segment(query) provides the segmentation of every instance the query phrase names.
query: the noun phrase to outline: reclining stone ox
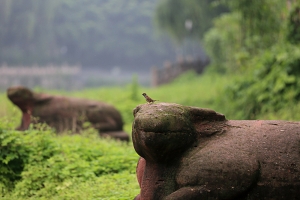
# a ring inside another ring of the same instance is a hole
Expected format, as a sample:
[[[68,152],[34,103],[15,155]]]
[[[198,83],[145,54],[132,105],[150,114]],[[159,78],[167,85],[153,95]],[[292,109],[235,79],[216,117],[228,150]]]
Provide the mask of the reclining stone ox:
[[[225,116],[212,110],[184,106],[176,104],[160,103],[158,104],[146,104],[137,106],[134,110],[134,117],[132,138],[135,150],[140,156],[137,167],[137,177],[141,190],[135,199],[157,200],[161,199],[168,200],[208,200],[236,199],[247,200],[270,199],[275,200],[300,199],[300,122],[257,120],[226,120]]]
[[[129,135],[123,131],[123,123],[122,118],[118,110],[116,110],[113,106],[103,102],[95,101],[84,99],[72,98],[61,96],[57,96],[33,92],[27,88],[21,86],[17,87],[12,87],[7,89],[7,95],[10,100],[21,109],[22,113],[21,125],[16,129],[23,131],[29,128],[30,123],[34,123],[43,122],[54,128],[57,132],[61,132],[69,130],[75,133],[81,131],[85,122],[89,122],[95,129],[99,130],[100,136],[106,137],[110,137],[122,140],[129,141]]]

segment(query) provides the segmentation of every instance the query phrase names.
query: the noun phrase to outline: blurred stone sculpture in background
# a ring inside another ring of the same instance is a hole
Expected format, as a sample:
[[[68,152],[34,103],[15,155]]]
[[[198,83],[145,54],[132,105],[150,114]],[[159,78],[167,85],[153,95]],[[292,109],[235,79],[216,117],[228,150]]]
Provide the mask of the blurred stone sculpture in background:
[[[77,133],[81,131],[85,122],[89,122],[95,129],[99,130],[99,136],[115,138],[121,140],[129,141],[129,135],[123,131],[123,123],[121,115],[115,107],[106,103],[97,101],[59,96],[50,95],[48,94],[36,93],[27,88],[20,86],[16,87],[11,87],[7,89],[7,96],[13,103],[21,109],[22,113],[21,125],[16,129],[23,131],[29,128],[30,123],[38,123],[40,122],[45,123],[54,128],[57,132],[61,132],[70,130],[74,133]]]

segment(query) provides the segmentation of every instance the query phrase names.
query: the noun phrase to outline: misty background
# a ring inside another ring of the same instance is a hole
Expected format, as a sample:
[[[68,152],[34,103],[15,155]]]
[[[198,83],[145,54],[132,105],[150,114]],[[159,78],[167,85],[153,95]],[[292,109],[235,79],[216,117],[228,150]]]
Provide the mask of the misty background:
[[[61,87],[58,83],[61,78],[69,81],[74,88],[91,87],[103,85],[121,85],[131,81],[132,77],[137,75],[139,84],[149,85],[151,67],[161,68],[166,61],[173,62],[188,56],[196,59],[204,57],[204,52],[201,47],[199,38],[200,34],[196,30],[201,22],[181,16],[181,20],[174,19],[178,23],[177,32],[181,35],[181,39],[176,38],[176,34],[167,34],[168,24],[165,20],[173,21],[174,14],[168,16],[168,10],[173,9],[168,5],[164,5],[157,0],[150,0],[146,1],[138,0],[60,0],[1,0],[0,5],[0,85],[5,86],[24,84],[30,86],[38,86],[44,82],[55,82],[48,87]],[[43,76],[34,69],[50,67],[51,69],[56,67],[63,68],[49,74],[45,72]],[[175,9],[181,6],[174,1]],[[203,22],[200,28],[208,26]],[[23,66],[28,69],[24,73]],[[192,38],[196,35],[197,39]],[[64,74],[59,72],[63,70]]]

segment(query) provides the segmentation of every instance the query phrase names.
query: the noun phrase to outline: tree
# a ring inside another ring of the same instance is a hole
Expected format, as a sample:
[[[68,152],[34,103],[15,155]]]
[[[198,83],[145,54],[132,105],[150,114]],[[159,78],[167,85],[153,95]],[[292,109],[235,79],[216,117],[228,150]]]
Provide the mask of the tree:
[[[249,50],[254,51],[259,48],[268,48],[277,41],[282,27],[282,10],[285,6],[285,2],[280,0],[262,0],[258,1],[244,0],[223,0],[223,4],[228,6],[231,10],[231,12],[237,12],[241,14],[240,27],[243,34],[243,43]]]
[[[37,62],[44,61],[50,58],[52,49],[50,44],[54,44],[54,38],[51,29],[51,20],[53,19],[56,1],[48,0],[43,1],[33,0],[5,0],[0,2],[0,9],[3,8],[3,13],[1,10],[0,31],[0,52],[0,61],[5,61],[9,63],[13,62],[13,60],[21,60],[25,64],[34,58]],[[38,56],[34,56],[34,54],[38,54]]]
[[[293,44],[299,44],[300,42],[300,3],[299,5],[295,5],[295,6],[291,12],[288,18],[287,33],[287,37],[286,35],[288,41]]]
[[[29,65],[36,64],[45,65],[49,63],[59,64],[61,63],[80,64],[84,66],[98,66],[102,67],[123,66],[134,66],[136,70],[140,67],[147,68],[152,65],[156,65],[175,56],[171,42],[155,37],[152,22],[152,18],[157,0],[144,1],[140,0],[66,0],[62,1],[56,0],[2,0],[0,3],[0,65],[5,62],[9,65]]]
[[[249,60],[265,51],[274,45],[278,41],[282,40],[283,36],[282,31],[285,26],[282,22],[285,11],[285,3],[280,0],[263,0],[259,1],[241,0],[225,0],[220,3],[228,6],[230,9],[230,13],[222,15],[214,20],[214,26],[205,34],[204,41],[207,52],[211,58],[213,66],[219,71],[223,72],[227,70],[231,72],[237,72],[241,69],[245,69],[249,64]]]
[[[157,6],[154,19],[155,19],[155,23],[158,28],[172,36],[174,40],[180,43],[186,38],[184,37],[190,36],[198,40],[202,39],[204,34],[212,25],[212,19],[217,16],[221,13],[227,11],[225,7],[221,5],[214,6],[212,0],[161,0],[160,4]]]

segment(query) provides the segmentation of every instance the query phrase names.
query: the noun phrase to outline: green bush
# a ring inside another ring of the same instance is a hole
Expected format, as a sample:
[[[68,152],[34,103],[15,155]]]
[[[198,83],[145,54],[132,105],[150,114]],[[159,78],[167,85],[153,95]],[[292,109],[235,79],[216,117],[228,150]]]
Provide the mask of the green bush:
[[[228,13],[222,15],[218,18],[214,20],[214,27],[209,30],[205,35],[204,39],[204,43],[205,49],[210,57],[212,62],[210,68],[212,68],[216,71],[220,73],[224,73],[227,71],[233,71],[237,69],[241,66],[244,57],[248,55],[248,52],[241,47],[242,33],[239,24],[241,17],[239,13]]]
[[[21,134],[15,131],[9,131],[2,129],[0,129],[0,184],[3,190],[4,191],[11,190],[16,182],[17,181],[21,179],[21,174],[24,168],[25,164],[28,160],[28,156],[29,148],[23,145],[23,141],[22,141],[19,136]]]
[[[300,5],[299,2],[297,6],[296,4],[291,12],[290,12],[288,20],[287,31],[287,39],[290,43],[295,44],[299,44],[300,42]]]
[[[271,50],[266,52],[262,55],[255,58],[252,62],[258,64],[247,74],[245,74],[231,84],[225,92],[224,98],[218,103],[223,104],[231,105],[229,112],[235,112],[238,119],[255,119],[270,112],[275,113],[280,110],[287,107],[292,104],[295,105],[300,99],[300,81],[298,77],[300,76],[300,49],[295,46],[287,45],[278,45]]]
[[[50,128],[45,130],[43,126],[43,131],[39,130],[29,130],[24,132],[14,131],[9,131],[2,128],[0,131],[0,175],[2,194],[1,196],[7,196],[12,199],[19,198],[44,198],[48,199],[55,195],[59,196],[61,191],[79,183],[93,181],[97,181],[97,178],[104,175],[122,173],[135,174],[135,168],[138,157],[131,145],[117,141],[100,139],[96,131],[90,130],[82,135],[55,135]]]

